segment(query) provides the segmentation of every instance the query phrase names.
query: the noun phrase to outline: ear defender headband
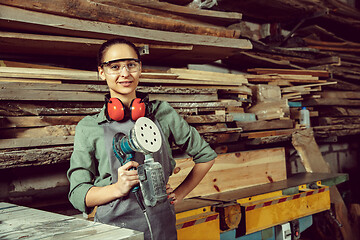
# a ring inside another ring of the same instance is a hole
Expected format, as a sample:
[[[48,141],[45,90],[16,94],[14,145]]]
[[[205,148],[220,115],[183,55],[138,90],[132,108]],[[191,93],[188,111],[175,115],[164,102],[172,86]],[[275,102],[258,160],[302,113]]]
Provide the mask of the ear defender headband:
[[[108,120],[118,121],[122,121],[128,117],[133,121],[137,121],[136,120],[141,117],[145,117],[146,113],[146,107],[144,102],[142,99],[138,98],[133,99],[128,110],[127,109],[120,99],[116,98],[109,98],[105,97],[106,105],[106,109],[105,113]]]

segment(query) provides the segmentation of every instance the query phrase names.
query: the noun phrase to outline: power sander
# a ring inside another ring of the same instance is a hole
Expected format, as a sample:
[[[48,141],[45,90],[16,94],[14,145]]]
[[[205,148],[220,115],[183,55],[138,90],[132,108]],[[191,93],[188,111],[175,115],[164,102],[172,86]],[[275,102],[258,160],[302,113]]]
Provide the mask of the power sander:
[[[136,151],[144,154],[145,158],[144,163],[138,166],[137,169],[140,182],[140,187],[143,196],[144,202],[146,206],[154,207],[158,203],[165,201],[167,199],[165,178],[161,164],[154,161],[153,154],[159,150],[162,144],[161,134],[156,124],[151,119],[144,117],[140,117],[135,123],[134,127],[129,132],[128,136],[122,133],[117,133],[113,139],[113,150],[115,155],[122,165],[134,160]],[[141,204],[137,193],[140,188],[137,186],[132,189],[138,200],[139,204]],[[144,207],[140,205],[140,207]]]

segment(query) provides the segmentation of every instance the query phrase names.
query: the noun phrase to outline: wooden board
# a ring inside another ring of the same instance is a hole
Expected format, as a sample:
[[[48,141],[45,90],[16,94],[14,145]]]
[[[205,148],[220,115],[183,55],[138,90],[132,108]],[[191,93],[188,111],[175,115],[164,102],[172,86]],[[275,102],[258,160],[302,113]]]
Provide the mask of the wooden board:
[[[322,99],[313,99],[307,100],[302,103],[302,105],[307,107],[310,106],[360,106],[360,100],[354,100],[335,98],[324,98]]]
[[[149,100],[157,100],[171,102],[207,102],[216,101],[219,99],[218,98],[217,94],[191,94],[154,94],[150,93],[149,96]]]
[[[281,88],[282,93],[283,92],[287,92],[298,91],[299,89],[303,89],[307,88],[316,87],[327,85],[334,85],[338,83],[336,82],[329,82],[325,83],[309,84],[304,84],[297,86],[285,87]]]
[[[0,82],[0,88],[3,89],[16,89],[37,90],[41,90],[50,91],[48,90],[57,91],[66,91],[89,92],[103,92],[104,94],[108,92],[109,90],[107,85],[101,85],[101,83],[97,84],[76,84],[54,83],[48,83],[44,82],[40,83],[26,82]],[[13,80],[22,80],[19,78],[17,78]],[[11,78],[7,78],[8,81]]]
[[[35,166],[55,164],[63,163],[68,164],[70,160],[71,155],[73,151],[73,145],[69,146],[63,146],[41,147],[36,147],[32,149],[21,150],[15,149],[17,150],[7,150],[0,152],[0,169],[18,168],[22,167]]]
[[[272,149],[267,149],[248,151],[218,155],[213,166],[208,173],[200,183],[187,197],[203,196],[202,197],[216,193],[221,193],[260,184],[279,181],[286,179],[285,152],[284,148],[270,148]],[[176,169],[179,173],[171,175],[169,182],[173,188],[179,185],[189,173],[194,164],[191,158],[184,159],[176,159]]]
[[[18,138],[4,139],[0,139],[0,149],[24,148],[29,148],[40,147],[48,146],[69,145],[73,145],[74,141],[74,137],[72,136],[48,136],[50,137],[32,138]]]
[[[263,68],[255,68],[251,69],[248,69],[249,72],[254,72],[257,74],[268,74],[275,73],[282,74],[301,75],[308,75],[320,77],[325,77],[325,78],[329,77],[329,72],[325,70],[308,70],[288,69],[281,69]]]
[[[240,74],[221,73],[205,71],[196,70],[184,69],[179,69],[171,68],[168,72],[178,75],[178,79],[189,79],[206,81],[210,80],[211,81],[218,81],[219,83],[224,82],[232,82],[233,84],[242,85],[243,83],[247,83],[246,75]]]
[[[75,125],[85,116],[21,116],[17,117],[6,117],[0,118],[0,124],[1,122],[0,128],[13,128],[36,127],[40,127],[56,125]]]
[[[360,116],[358,117],[319,117],[318,120],[319,126],[337,125],[345,125],[356,124],[360,124]]]
[[[0,114],[3,116],[23,116],[60,115],[91,115],[100,112],[103,106],[103,102],[56,102],[56,105],[52,102],[46,101],[37,101],[33,102],[17,101],[0,101]]]
[[[193,8],[185,6],[182,6],[165,2],[155,1],[142,1],[126,0],[126,2],[136,5],[143,6],[149,8],[156,9],[181,15],[181,16],[185,16],[194,18],[199,19],[206,22],[212,22],[218,24],[226,25],[232,23],[239,22],[242,18],[242,14],[237,12],[230,12],[218,11],[202,9]]]
[[[143,239],[143,233],[132,230],[94,222],[83,219],[79,219],[71,216],[67,216],[35,209],[19,206],[12,204],[1,202],[0,205],[0,239],[20,239],[24,238],[35,239],[78,239],[114,239],[114,235],[118,239],[128,239],[139,240]]]
[[[360,92],[354,91],[325,91],[320,93],[318,94],[320,94],[322,98],[334,98],[351,99],[360,99]]]
[[[294,129],[280,129],[278,130],[261,131],[257,131],[245,133],[241,133],[241,137],[246,137],[250,139],[268,137],[275,136],[290,135],[296,130]]]
[[[186,116],[186,115],[182,117],[189,123],[210,123],[227,122],[231,122],[233,121],[233,117],[230,115],[204,115]]]
[[[314,133],[316,137],[323,137],[327,138],[329,137],[340,136],[338,137],[344,136],[355,135],[360,134],[360,124],[348,124],[346,125],[340,124],[338,125],[318,126],[313,127],[315,133]]]
[[[356,116],[360,116],[360,110],[359,108],[355,108],[341,107],[332,106],[324,109],[319,110],[319,116],[325,117],[327,116],[332,117],[330,116],[347,117]]]
[[[245,131],[250,131],[263,130],[278,129],[289,128],[293,128],[294,125],[293,120],[289,119],[282,119],[280,120],[272,120],[268,121],[264,120],[260,120],[252,122],[241,122],[237,121],[236,124],[237,126],[242,128],[244,132]]]
[[[1,129],[1,135],[3,139],[8,139],[15,138],[19,139],[24,138],[39,138],[53,136],[74,136],[75,134],[75,126],[77,125],[56,125],[52,126],[37,127],[23,128]]]
[[[27,101],[25,100],[44,101],[91,101],[104,102],[104,94],[102,93],[77,92],[69,91],[62,91],[40,90],[35,90],[13,89],[0,89],[0,100],[20,100]]]

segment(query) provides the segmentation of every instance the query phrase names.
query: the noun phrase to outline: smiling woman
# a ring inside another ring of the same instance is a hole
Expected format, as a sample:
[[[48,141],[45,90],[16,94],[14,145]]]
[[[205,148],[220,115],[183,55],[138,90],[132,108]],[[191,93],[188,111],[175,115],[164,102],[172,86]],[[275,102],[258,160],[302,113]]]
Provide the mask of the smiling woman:
[[[74,150],[71,157],[68,178],[70,182],[70,188],[69,199],[75,208],[88,214],[97,206],[95,221],[132,229],[144,232],[145,239],[177,239],[176,222],[174,205],[180,203],[200,182],[212,166],[217,155],[207,142],[202,139],[199,133],[184,120],[167,102],[158,100],[149,100],[149,97],[136,91],[141,73],[141,62],[138,50],[132,43],[122,39],[113,39],[103,44],[99,51],[98,58],[98,70],[100,78],[107,82],[110,93],[105,96],[105,102],[101,112],[94,116],[87,116],[80,121],[76,128],[74,144]],[[141,191],[135,193],[131,190],[139,184],[138,168],[143,169],[145,157],[140,153],[135,154],[131,161],[124,163],[118,159],[113,147],[114,137],[119,135],[129,136],[129,132],[142,117],[146,117],[152,120],[159,129],[161,141],[161,148],[151,156],[157,162],[164,175],[163,185],[158,187],[166,191],[167,197],[153,206],[144,206]],[[195,164],[183,182],[174,191],[168,183],[176,163],[172,155],[171,146],[172,142],[183,149],[188,155],[193,157]]]
[[[134,44],[123,39],[114,39],[107,42],[100,48],[98,56],[98,70],[100,77],[104,80],[106,80],[110,90],[110,95],[111,97],[120,99],[127,107],[130,107],[131,100],[137,97],[135,90],[138,85],[141,72],[141,66],[140,55],[135,45]]]

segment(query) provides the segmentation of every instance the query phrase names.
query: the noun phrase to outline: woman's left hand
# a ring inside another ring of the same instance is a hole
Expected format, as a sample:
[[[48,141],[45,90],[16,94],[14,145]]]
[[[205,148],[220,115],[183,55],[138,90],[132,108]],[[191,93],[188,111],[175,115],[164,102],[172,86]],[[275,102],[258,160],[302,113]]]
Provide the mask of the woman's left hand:
[[[168,199],[171,199],[171,202],[170,203],[174,205],[180,202],[180,199],[178,199],[174,191],[171,187],[170,184],[167,184],[166,187],[166,192],[168,195]]]

